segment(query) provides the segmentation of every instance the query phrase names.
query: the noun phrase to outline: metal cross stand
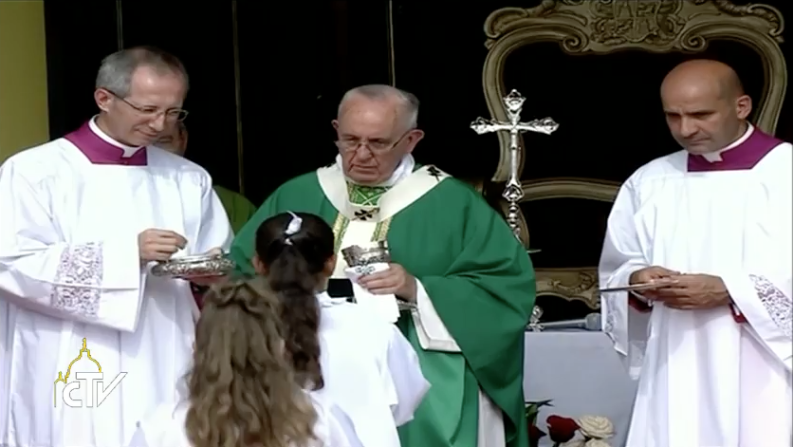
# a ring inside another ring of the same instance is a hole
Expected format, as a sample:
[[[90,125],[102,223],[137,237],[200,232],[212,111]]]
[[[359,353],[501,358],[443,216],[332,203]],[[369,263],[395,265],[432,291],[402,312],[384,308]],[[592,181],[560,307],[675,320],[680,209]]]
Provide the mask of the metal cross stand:
[[[523,192],[518,174],[519,147],[518,140],[518,134],[529,131],[550,135],[559,128],[559,124],[549,117],[524,123],[520,122],[520,116],[525,99],[518,91],[513,89],[503,100],[507,110],[509,122],[501,122],[493,120],[486,120],[480,116],[469,126],[479,134],[503,131],[510,131],[510,175],[502,196],[509,202],[507,221],[516,238],[520,241],[519,208],[519,203],[523,196]]]

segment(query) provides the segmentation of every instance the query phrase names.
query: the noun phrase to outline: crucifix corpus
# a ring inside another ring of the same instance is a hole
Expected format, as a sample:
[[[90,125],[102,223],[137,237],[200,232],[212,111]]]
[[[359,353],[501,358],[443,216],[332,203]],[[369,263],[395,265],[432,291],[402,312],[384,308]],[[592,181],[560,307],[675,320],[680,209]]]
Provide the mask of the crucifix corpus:
[[[519,204],[523,196],[523,192],[518,174],[518,164],[520,148],[518,142],[518,134],[529,131],[550,135],[559,128],[559,124],[549,117],[533,120],[529,122],[520,122],[520,116],[525,99],[518,91],[513,89],[508,95],[503,98],[509,120],[508,122],[501,122],[494,120],[487,120],[481,117],[472,122],[470,127],[479,134],[503,131],[510,131],[510,175],[502,196],[509,202],[507,221],[516,238],[520,241]],[[530,249],[530,253],[536,251]]]

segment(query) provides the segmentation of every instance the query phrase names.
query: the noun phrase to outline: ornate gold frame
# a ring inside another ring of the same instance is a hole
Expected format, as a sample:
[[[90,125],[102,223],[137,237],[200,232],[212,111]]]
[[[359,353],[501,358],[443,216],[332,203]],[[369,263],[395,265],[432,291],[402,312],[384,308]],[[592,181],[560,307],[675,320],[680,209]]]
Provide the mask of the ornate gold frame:
[[[501,122],[509,120],[502,99],[508,91],[503,82],[505,63],[510,54],[520,47],[541,42],[558,42],[564,52],[571,55],[595,54],[602,55],[628,50],[636,50],[655,53],[696,53],[704,51],[711,40],[729,40],[749,46],[762,57],[765,80],[762,96],[757,106],[756,126],[768,133],[775,132],[787,87],[787,67],[781,48],[784,19],[776,8],[764,4],[736,5],[724,0],[660,0],[652,1],[620,0],[543,0],[540,5],[532,8],[502,8],[491,13],[485,22],[486,46],[489,50],[483,69],[483,84],[487,105],[493,119]],[[558,269],[537,269],[537,293],[586,302],[593,310],[601,307],[597,289],[597,267]],[[611,202],[616,195],[620,184],[590,179],[556,178],[522,183],[523,202],[559,198],[576,198]],[[500,161],[491,181],[500,183],[507,180],[510,168],[510,144],[508,134],[499,132]],[[529,236],[525,216],[521,215],[521,238],[528,248]],[[523,171],[524,159],[521,152],[518,168],[519,174]]]
[[[765,89],[758,105],[757,126],[770,134],[775,130],[786,91],[787,70],[785,60],[779,45],[783,40],[784,18],[775,7],[759,4],[737,6],[728,1],[693,0],[666,0],[646,1],[624,0],[545,0],[534,8],[502,8],[491,13],[485,21],[486,46],[489,50],[484,66],[483,83],[488,108],[494,120],[504,121],[508,119],[502,100],[507,91],[503,83],[503,73],[506,60],[513,51],[526,45],[542,42],[558,42],[564,52],[571,55],[606,54],[627,50],[637,50],[659,53],[679,52],[694,53],[704,51],[711,40],[732,40],[749,46],[761,55],[764,63]],[[496,182],[506,182],[509,172],[509,135],[499,132],[500,148],[500,161],[492,180]],[[610,13],[626,9],[632,17],[615,19]],[[618,26],[618,21],[627,22],[632,26]],[[519,164],[522,171],[523,160]]]

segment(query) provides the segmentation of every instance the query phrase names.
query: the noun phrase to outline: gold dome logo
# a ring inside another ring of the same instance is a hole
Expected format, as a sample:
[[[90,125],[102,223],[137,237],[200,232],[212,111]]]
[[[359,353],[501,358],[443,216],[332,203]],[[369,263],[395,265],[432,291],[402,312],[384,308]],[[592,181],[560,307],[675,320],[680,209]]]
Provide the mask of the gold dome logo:
[[[70,407],[87,408],[99,407],[104,401],[118,386],[127,374],[126,372],[120,372],[106,388],[104,384],[104,374],[100,362],[93,358],[87,346],[87,339],[83,337],[82,346],[77,356],[71,361],[66,370],[65,374],[60,370],[54,384],[53,404],[57,408],[58,396],[58,383],[64,384],[60,394],[64,404]],[[71,383],[69,380],[72,375],[72,367],[77,362],[85,357],[89,361],[95,364],[97,372],[75,372]],[[78,398],[71,396],[75,390],[83,390],[82,396]]]

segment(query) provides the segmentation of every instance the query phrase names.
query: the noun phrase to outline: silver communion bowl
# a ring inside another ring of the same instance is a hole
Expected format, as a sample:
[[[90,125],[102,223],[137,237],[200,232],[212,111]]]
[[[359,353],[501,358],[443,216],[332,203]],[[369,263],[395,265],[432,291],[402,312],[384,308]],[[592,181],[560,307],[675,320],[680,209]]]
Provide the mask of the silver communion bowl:
[[[236,266],[234,262],[224,254],[211,254],[209,255],[199,255],[173,258],[167,261],[159,262],[151,268],[151,273],[155,276],[188,279],[202,277],[223,276],[232,272]]]

